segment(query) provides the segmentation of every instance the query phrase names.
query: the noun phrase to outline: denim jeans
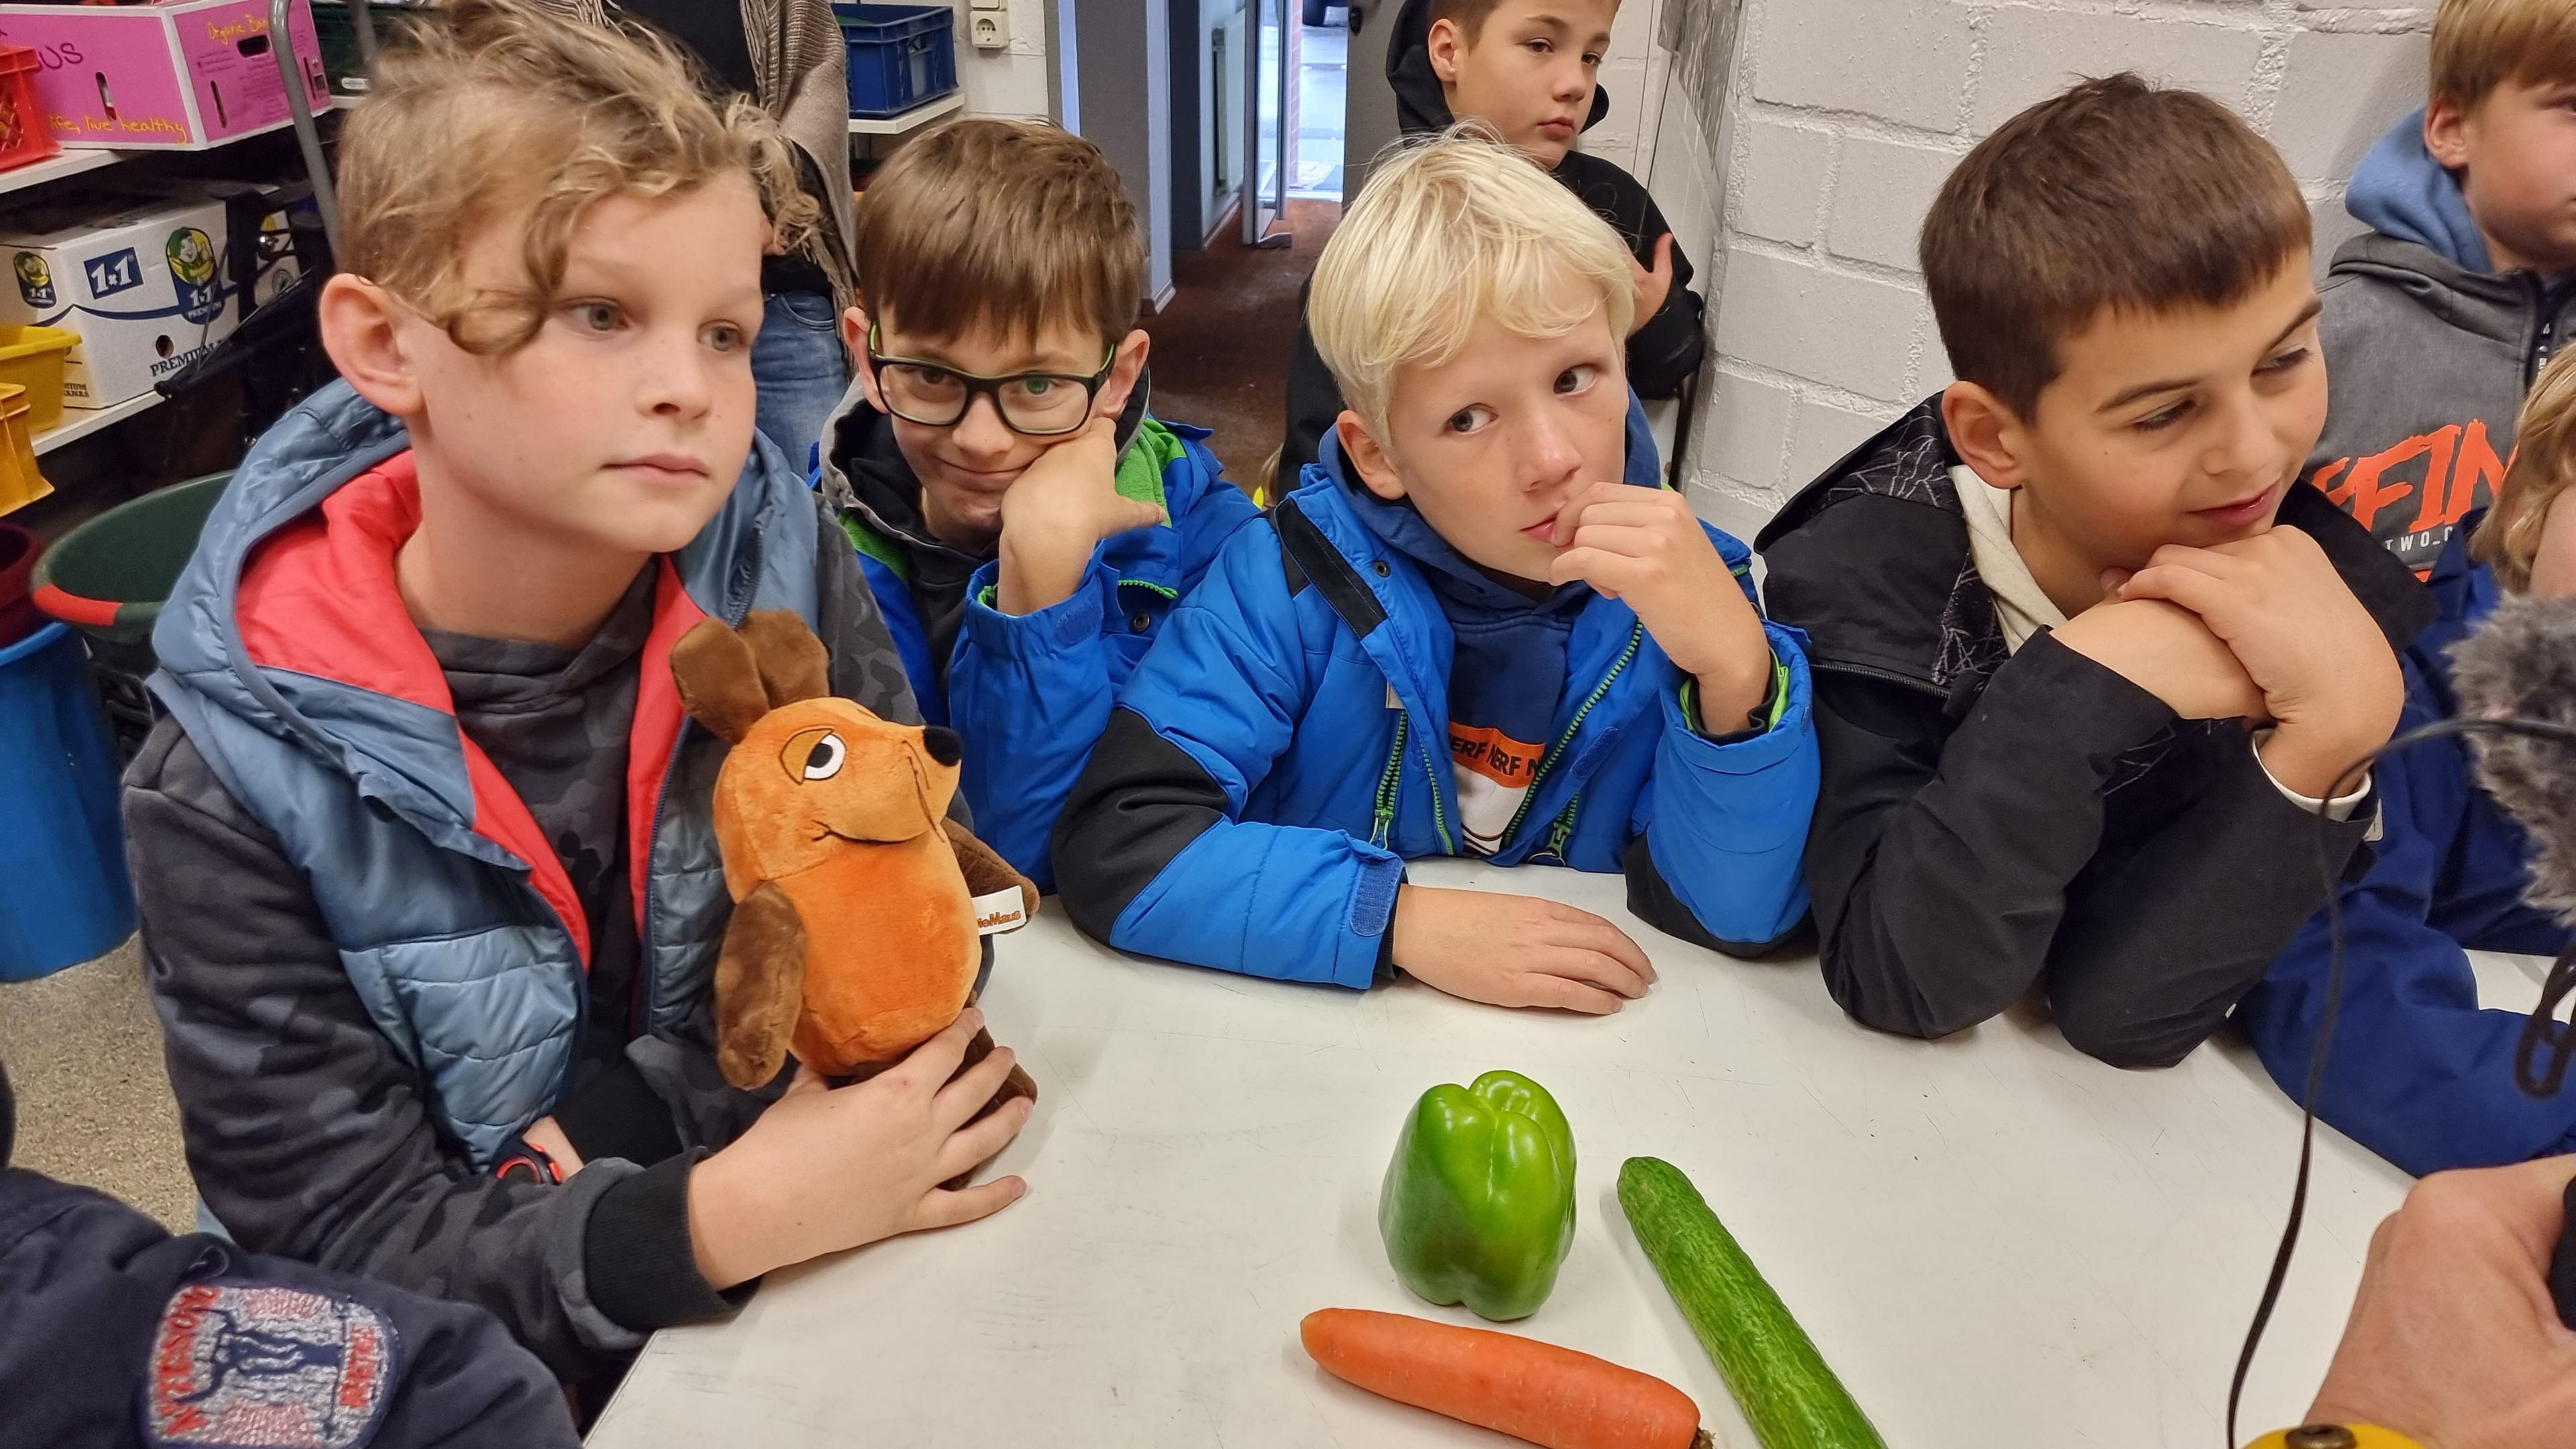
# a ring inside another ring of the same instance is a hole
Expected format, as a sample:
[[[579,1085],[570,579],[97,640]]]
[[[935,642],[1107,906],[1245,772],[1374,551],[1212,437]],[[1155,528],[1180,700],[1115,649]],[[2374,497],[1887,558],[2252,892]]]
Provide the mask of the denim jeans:
[[[844,393],[849,378],[846,354],[837,329],[839,320],[829,293],[783,292],[767,296],[763,323],[750,356],[756,387],[756,426],[782,451],[799,474],[810,472],[816,459],[817,446],[832,411]]]

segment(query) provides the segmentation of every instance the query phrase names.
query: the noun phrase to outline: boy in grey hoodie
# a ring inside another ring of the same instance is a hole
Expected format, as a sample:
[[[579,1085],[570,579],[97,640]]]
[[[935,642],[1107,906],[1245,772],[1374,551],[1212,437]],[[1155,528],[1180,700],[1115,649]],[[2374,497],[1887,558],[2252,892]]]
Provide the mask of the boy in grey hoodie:
[[[2561,0],[2444,0],[2434,23],[2429,104],[2393,127],[2360,163],[2348,189],[2346,209],[2373,229],[2338,250],[2325,286],[2322,339],[2333,387],[2328,421],[2306,475],[2423,577],[2460,521],[2489,502],[2511,453],[2521,397],[2576,318],[2576,8]]]

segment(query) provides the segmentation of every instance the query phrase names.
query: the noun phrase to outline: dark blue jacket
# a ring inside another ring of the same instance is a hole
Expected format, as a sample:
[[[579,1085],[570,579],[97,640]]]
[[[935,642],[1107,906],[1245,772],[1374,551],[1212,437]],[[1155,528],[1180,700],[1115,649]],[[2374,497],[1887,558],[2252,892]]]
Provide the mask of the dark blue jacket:
[[[481,1310],[289,1260],[250,1254],[210,1234],[173,1236],[136,1211],[99,1193],[7,1167],[12,1111],[6,1074],[0,1072],[0,1449],[123,1449],[161,1443],[310,1443],[346,1449],[421,1449],[435,1445],[575,1446],[578,1441],[563,1396],[544,1366]],[[246,1438],[244,1421],[257,1417],[266,1434]]]
[[[2530,847],[2520,829],[2475,785],[2464,740],[2447,738],[2413,746],[2374,767],[2383,831],[2369,870],[2339,890],[2346,946],[2346,991],[2318,1109],[2324,1120],[2411,1173],[2505,1164],[2576,1149],[2576,1089],[2534,1100],[2515,1085],[2512,1057],[2525,1017],[2521,1012],[2481,1008],[2465,949],[2556,955],[2569,941],[2569,931],[2521,902]],[[2294,1097],[2303,1093],[2329,978],[2328,927],[2322,911],[2300,931],[2236,1014],[2275,1081]],[[2400,731],[2453,715],[2456,706],[2444,651],[2492,609],[2498,590],[2491,571],[2464,556],[2479,517],[2472,515],[2453,533],[2429,580],[2441,615],[2403,654],[2409,692]]]
[[[1453,635],[1441,605],[1408,556],[1390,548],[1352,514],[1330,440],[1326,457],[1274,514],[1237,532],[1135,671],[1056,832],[1055,861],[1067,915],[1086,932],[1125,950],[1251,974],[1364,988],[1376,980],[1405,859],[1460,853],[1447,719]],[[1796,631],[1765,626],[1788,677],[1786,706],[1768,733],[1719,745],[1690,727],[1678,694],[1684,678],[1624,603],[1596,595],[1578,615],[1567,649],[1568,681],[1597,680],[1589,691],[1568,690],[1521,819],[1492,860],[1501,866],[1536,861],[1628,875],[1631,908],[1655,926],[1704,945],[1750,955],[1794,930],[1808,909],[1799,864],[1819,776],[1805,657]],[[1632,403],[1627,482],[1658,487],[1654,445]],[[1712,528],[1710,534],[1751,598],[1748,550]]]

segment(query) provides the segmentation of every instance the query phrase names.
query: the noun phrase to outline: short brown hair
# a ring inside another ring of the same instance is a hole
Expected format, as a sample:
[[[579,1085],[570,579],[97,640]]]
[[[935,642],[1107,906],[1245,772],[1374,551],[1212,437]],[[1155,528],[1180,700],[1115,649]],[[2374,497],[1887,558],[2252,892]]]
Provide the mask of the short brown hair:
[[[1505,0],[1431,0],[1428,24],[1445,19],[1454,21],[1472,43],[1479,38],[1483,27]],[[1617,10],[1619,0],[1612,0],[1612,9]]]
[[[2517,429],[2514,455],[2488,513],[2470,543],[2470,556],[2491,566],[2499,582],[2509,591],[2526,592],[2552,504],[2576,482],[2576,348],[2559,352],[2538,377],[2525,400]]]
[[[1094,328],[1111,345],[1125,336],[1141,312],[1147,250],[1136,211],[1115,168],[1095,144],[1049,123],[976,118],[951,123],[906,143],[871,179],[855,213],[857,285],[873,319],[893,316],[909,333],[951,339],[981,324],[1015,336],[1032,336],[1056,324]]]
[[[2471,108],[2504,82],[2576,81],[2576,7],[2565,0],[2443,0],[2435,17],[2431,46],[2430,97]]]
[[[2107,309],[2152,313],[2185,306],[2225,307],[2254,292],[2310,246],[2307,204],[2276,151],[2219,102],[2193,91],[2157,88],[2132,73],[2084,82],[2018,114],[1969,152],[1945,182],[1922,225],[1921,260],[1935,316],[1955,377],[1980,384],[2025,419],[2061,368],[2055,349]]]
[[[772,120],[744,99],[719,110],[702,93],[681,54],[647,30],[592,27],[503,0],[451,0],[405,28],[405,43],[385,49],[368,103],[351,116],[340,138],[338,174],[342,264],[440,325],[469,352],[501,353],[525,344],[541,328],[562,278],[572,234],[590,206],[613,195],[678,195],[729,173],[751,181],[788,247],[812,228],[817,210],[797,186],[795,165]],[[525,280],[497,291],[469,289],[461,275],[466,244],[496,222],[520,234]]]

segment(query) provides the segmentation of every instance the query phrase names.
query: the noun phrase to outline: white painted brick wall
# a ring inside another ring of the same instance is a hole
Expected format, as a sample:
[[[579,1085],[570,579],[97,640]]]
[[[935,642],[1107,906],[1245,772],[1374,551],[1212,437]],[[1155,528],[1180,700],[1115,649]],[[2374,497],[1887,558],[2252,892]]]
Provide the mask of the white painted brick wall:
[[[1710,158],[1694,124],[1629,120],[1619,134],[1694,258],[1716,303],[1710,355],[1683,473],[1696,504],[1720,524],[1747,535],[1790,494],[1876,428],[1950,379],[1914,262],[1921,216],[1957,157],[2007,117],[2080,77],[2127,68],[2218,96],[2279,145],[2315,209],[2323,255],[2355,229],[2339,204],[2351,166],[2394,118],[2421,103],[2431,0],[1744,0],[1743,35],[1723,116],[1727,154]],[[1614,59],[1634,62],[1651,98],[1661,57],[1614,44]],[[1626,13],[1692,0],[1628,0]],[[1667,112],[1690,106],[1693,98],[1664,94]]]

